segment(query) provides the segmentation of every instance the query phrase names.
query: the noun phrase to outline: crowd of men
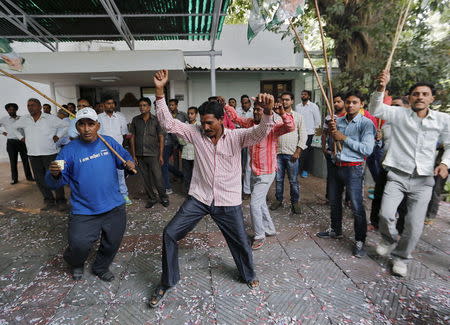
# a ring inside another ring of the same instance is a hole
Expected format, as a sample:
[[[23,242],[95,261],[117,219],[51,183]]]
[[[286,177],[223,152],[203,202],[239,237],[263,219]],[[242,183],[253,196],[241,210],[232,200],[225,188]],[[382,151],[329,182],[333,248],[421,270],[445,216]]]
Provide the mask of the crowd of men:
[[[151,307],[158,307],[168,291],[180,280],[178,261],[178,241],[185,237],[205,215],[210,215],[223,233],[242,279],[252,289],[259,285],[254,269],[252,251],[265,245],[265,237],[277,234],[270,212],[284,206],[284,178],[287,173],[290,191],[290,209],[293,214],[301,214],[299,177],[310,177],[313,160],[312,140],[322,132],[322,149],[327,165],[327,201],[330,207],[330,228],[317,233],[319,238],[335,239],[342,238],[342,217],[345,200],[354,217],[354,257],[364,257],[367,230],[379,230],[383,239],[376,248],[378,254],[393,257],[392,273],[406,277],[408,261],[421,235],[425,219],[436,215],[440,192],[447,178],[450,164],[450,115],[430,109],[435,93],[433,85],[419,82],[410,88],[406,97],[392,98],[385,93],[390,77],[384,70],[378,77],[378,87],[368,100],[358,89],[343,94],[335,92],[333,99],[334,113],[322,119],[319,107],[311,101],[311,91],[301,91],[301,103],[295,106],[295,94],[285,91],[277,99],[268,94],[260,94],[253,98],[242,94],[239,108],[235,98],[211,97],[198,107],[189,107],[186,113],[178,109],[178,100],[165,100],[164,89],[168,81],[168,70],[161,70],[152,78],[156,88],[155,115],[151,113],[152,102],[146,97],[139,99],[140,112],[128,126],[124,115],[117,111],[115,99],[108,97],[93,109],[87,99],[78,99],[78,105],[67,103],[67,109],[77,115],[71,116],[60,110],[56,116],[33,97],[27,101],[28,115],[17,117],[17,105],[11,102],[5,106],[9,116],[0,120],[0,126],[4,127],[11,167],[12,185],[18,182],[17,157],[20,152],[26,178],[35,181],[44,198],[44,211],[52,209],[68,210],[63,187],[67,184],[71,187],[71,217],[69,221],[69,244],[64,255],[75,280],[82,279],[85,261],[94,242],[101,236],[100,246],[92,270],[101,280],[112,281],[114,277],[109,267],[120,245],[126,225],[126,205],[132,204],[124,177],[135,168],[141,174],[148,197],[146,208],[151,208],[159,202],[167,208],[174,178],[182,181],[186,199],[163,232],[161,282],[149,302]],[[371,213],[369,220],[364,206],[364,176],[367,165],[375,182]],[[241,204],[244,199],[250,199],[250,212],[254,235],[251,241],[245,230]],[[275,180],[275,200],[267,206],[267,193]],[[119,159],[104,142],[108,142],[123,160]],[[122,146],[129,140],[128,151]]]

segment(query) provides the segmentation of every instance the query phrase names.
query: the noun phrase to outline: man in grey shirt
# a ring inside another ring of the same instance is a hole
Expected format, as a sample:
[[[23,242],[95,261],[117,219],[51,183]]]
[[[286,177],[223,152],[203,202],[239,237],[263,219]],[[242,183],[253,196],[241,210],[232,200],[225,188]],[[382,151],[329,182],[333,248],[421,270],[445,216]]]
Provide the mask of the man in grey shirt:
[[[164,137],[164,133],[156,117],[150,113],[151,103],[150,98],[142,97],[138,103],[141,114],[133,118],[129,128],[132,135],[131,142],[131,153],[137,166],[140,170],[144,179],[145,188],[149,198],[146,208],[150,208],[157,203],[157,198],[152,187],[155,187],[158,193],[162,205],[168,207],[169,201],[163,183],[162,175],[160,166],[163,164]]]
[[[411,253],[415,248],[422,233],[425,216],[433,188],[435,175],[444,178],[448,177],[448,169],[450,165],[450,115],[431,110],[430,106],[434,100],[434,86],[426,83],[418,83],[409,88],[409,101],[411,105],[411,109],[389,106],[383,103],[383,95],[390,78],[389,71],[383,71],[378,78],[378,87],[376,92],[372,95],[369,107],[373,112],[375,116],[389,122],[391,126],[391,136],[389,148],[383,163],[384,167],[388,170],[387,182],[383,195],[380,213],[380,232],[383,238],[376,250],[379,255],[393,255],[393,273],[400,276],[407,276],[407,261],[412,258]],[[396,211],[404,197],[406,197],[407,213],[405,217],[404,230],[400,237],[396,228]],[[440,165],[434,167],[436,143],[441,142],[445,150]]]

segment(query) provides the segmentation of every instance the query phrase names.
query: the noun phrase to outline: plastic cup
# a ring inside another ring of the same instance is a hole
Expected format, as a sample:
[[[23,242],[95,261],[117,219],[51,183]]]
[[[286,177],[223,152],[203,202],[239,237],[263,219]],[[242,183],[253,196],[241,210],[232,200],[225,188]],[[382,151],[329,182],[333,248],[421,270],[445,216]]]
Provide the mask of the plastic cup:
[[[65,161],[63,160],[55,160],[55,161],[58,165],[62,172],[63,169],[64,170]]]

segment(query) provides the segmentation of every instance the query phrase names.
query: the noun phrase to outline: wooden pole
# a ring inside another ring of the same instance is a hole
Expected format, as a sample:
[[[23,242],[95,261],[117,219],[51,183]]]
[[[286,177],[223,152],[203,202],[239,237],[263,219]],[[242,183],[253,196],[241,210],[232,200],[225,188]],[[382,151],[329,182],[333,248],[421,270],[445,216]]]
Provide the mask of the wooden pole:
[[[331,117],[333,114],[331,106],[327,95],[323,87],[322,83],[310,56],[308,51],[306,49],[299,35],[292,22],[292,20],[290,20],[290,27],[291,29],[294,33],[298,43],[300,44],[303,50],[306,55],[309,62],[312,68],[312,70],[315,76],[322,94],[325,100],[328,111]]]
[[[390,54],[387,61],[385,68],[386,72],[390,70],[394,54],[404,25],[407,19],[412,0],[408,0],[408,2],[405,9],[403,6],[402,9],[397,25],[396,30]]]
[[[54,100],[26,82],[16,76],[5,71],[1,69],[0,68],[0,72],[4,74],[4,75],[16,80],[21,83],[28,87],[40,95],[45,98],[64,111],[69,114],[69,116],[75,117],[75,115],[70,111],[65,108]],[[126,160],[122,158],[118,152],[99,134],[97,135],[100,139],[117,158],[124,164],[126,163]],[[135,174],[138,172],[134,169],[130,170]]]
[[[317,0],[314,1],[315,4],[315,8],[317,17],[319,23],[319,27],[321,36],[322,44],[323,55],[325,64],[327,79],[328,82],[330,103],[332,105],[333,101],[333,91],[331,78],[331,74],[329,69],[327,53],[326,48],[324,35],[320,12]],[[334,119],[334,107],[332,106],[333,115],[331,117],[333,121]]]

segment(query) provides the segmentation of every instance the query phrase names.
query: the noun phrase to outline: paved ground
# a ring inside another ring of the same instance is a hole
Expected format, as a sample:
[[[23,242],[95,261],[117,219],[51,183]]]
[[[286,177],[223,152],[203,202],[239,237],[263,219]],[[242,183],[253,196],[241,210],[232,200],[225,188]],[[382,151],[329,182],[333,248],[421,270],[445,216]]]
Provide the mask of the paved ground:
[[[180,259],[182,280],[157,310],[148,309],[146,303],[160,276],[161,231],[183,201],[180,194],[171,195],[171,206],[164,209],[160,204],[149,210],[145,209],[140,180],[136,177],[128,179],[134,204],[128,210],[128,229],[119,253],[112,267],[117,279],[108,285],[87,273],[83,281],[77,282],[71,280],[61,255],[66,244],[67,216],[59,213],[40,214],[41,199],[33,183],[23,183],[13,186],[8,185],[8,164],[0,164],[0,324],[270,324],[448,324],[450,320],[449,258],[450,248],[450,204],[442,204],[439,217],[432,226],[427,226],[410,267],[410,275],[402,279],[390,276],[388,260],[374,256],[373,247],[380,237],[377,233],[369,233],[369,256],[361,259],[351,257],[352,233],[352,222],[347,214],[345,221],[344,240],[326,240],[315,237],[315,233],[327,227],[329,210],[323,201],[324,181],[316,178],[301,179],[303,213],[299,216],[290,214],[288,206],[273,214],[279,235],[271,238],[266,246],[254,254],[257,273],[261,283],[260,290],[251,291],[243,284],[238,282],[236,269],[222,236],[210,218],[206,217],[180,245]],[[247,226],[250,232],[248,200],[244,202],[244,210]]]

